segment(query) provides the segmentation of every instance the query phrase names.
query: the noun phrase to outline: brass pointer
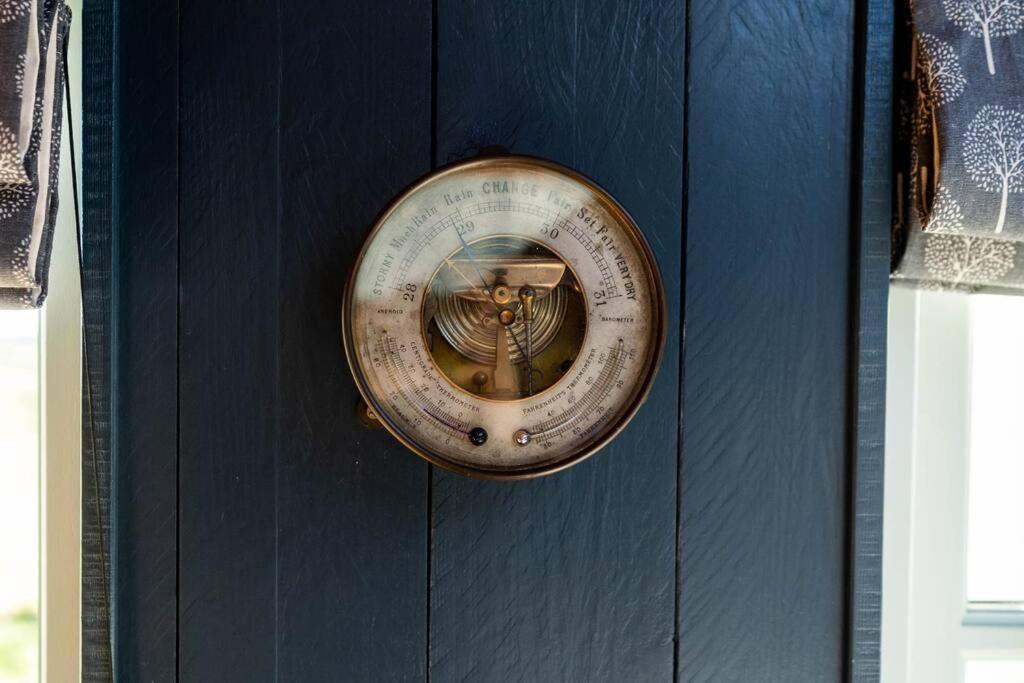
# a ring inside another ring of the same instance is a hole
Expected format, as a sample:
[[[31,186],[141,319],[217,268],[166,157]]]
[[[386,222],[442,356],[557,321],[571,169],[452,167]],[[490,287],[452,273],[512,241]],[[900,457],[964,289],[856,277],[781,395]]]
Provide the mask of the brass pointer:
[[[519,288],[519,298],[522,306],[525,331],[527,374],[528,372],[528,396],[532,396],[533,392],[532,342],[532,328],[534,320],[534,305],[536,293],[533,288],[528,285],[525,285]]]

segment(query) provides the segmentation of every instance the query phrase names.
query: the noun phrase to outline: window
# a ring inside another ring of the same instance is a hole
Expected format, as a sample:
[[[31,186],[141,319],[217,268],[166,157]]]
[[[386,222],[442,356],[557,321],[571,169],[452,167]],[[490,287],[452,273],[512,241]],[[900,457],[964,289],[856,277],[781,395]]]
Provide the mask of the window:
[[[1024,403],[1020,399],[1024,376],[1024,297],[953,294],[895,289],[891,291],[888,372],[882,662],[882,683],[1021,683],[1024,679],[1024,471]]]
[[[40,311],[0,311],[0,683],[60,683],[80,680],[81,416],[81,313],[68,138],[65,133],[61,166],[59,215],[52,250],[48,299]],[[69,76],[72,87],[74,113],[80,111],[77,83],[81,83],[81,20],[72,22],[69,40]],[[81,0],[68,2],[75,16],[81,17]],[[76,122],[74,139],[79,143],[79,128]],[[71,122],[65,117],[65,132]]]
[[[78,680],[81,426],[80,376],[81,323],[73,216],[69,216],[57,226],[50,276],[50,294],[42,311],[0,311],[0,683]]]
[[[1024,604],[1024,418],[1024,352],[1024,298],[980,296],[970,300],[970,415],[967,553],[967,601],[970,610],[1018,611]]]
[[[39,562],[39,515],[39,337],[40,315],[38,311],[0,311],[0,376],[3,388],[0,392],[0,546],[3,559],[0,563],[0,681],[38,680]]]
[[[966,683],[1019,683],[1024,680],[1024,662],[1018,661],[983,660],[977,659],[968,662],[966,668]]]

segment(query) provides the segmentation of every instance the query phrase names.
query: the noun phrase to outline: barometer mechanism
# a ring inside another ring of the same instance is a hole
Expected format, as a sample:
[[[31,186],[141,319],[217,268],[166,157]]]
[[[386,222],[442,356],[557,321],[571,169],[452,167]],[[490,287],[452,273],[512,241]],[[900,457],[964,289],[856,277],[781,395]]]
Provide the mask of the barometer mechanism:
[[[664,338],[664,294],[657,265],[642,234],[623,209],[603,189],[569,169],[535,158],[500,156],[460,163],[431,174],[400,195],[379,219],[364,243],[346,288],[342,316],[345,351],[365,404],[364,414],[382,424],[415,453],[440,466],[469,475],[492,478],[523,478],[550,473],[571,465],[602,447],[626,425],[643,401],[656,373]]]

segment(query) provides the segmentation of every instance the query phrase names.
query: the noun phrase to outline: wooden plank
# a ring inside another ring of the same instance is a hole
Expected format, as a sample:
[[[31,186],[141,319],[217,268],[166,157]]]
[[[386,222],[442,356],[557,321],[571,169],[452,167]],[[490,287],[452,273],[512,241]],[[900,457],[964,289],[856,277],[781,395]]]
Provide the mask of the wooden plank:
[[[690,3],[689,153],[686,330],[680,546],[681,560],[678,676],[685,681],[835,681],[844,671],[846,561],[846,484],[851,265],[850,224],[853,3],[818,0],[720,2],[705,0]]]
[[[282,16],[280,309],[279,355],[281,440],[278,492],[278,638],[279,676],[282,681],[421,680],[425,675],[427,589],[428,467],[382,430],[369,431],[355,419],[357,396],[340,343],[340,301],[347,271],[376,215],[400,189],[431,168],[431,3],[426,0],[391,0],[381,3],[339,3],[327,0],[294,4]]]
[[[435,470],[433,494],[430,667],[433,680],[596,680],[649,681],[670,679],[673,667],[676,496],[679,382],[679,295],[681,279],[682,100],[685,4],[666,0],[626,3],[609,0],[587,0],[575,4],[489,1],[463,6],[439,4],[437,22],[437,162],[447,162],[492,145],[551,158],[593,176],[632,212],[658,254],[669,297],[669,334],[660,375],[646,406],[611,446],[579,466],[544,479],[517,483],[478,482]]]
[[[108,615],[110,585],[103,580],[111,574],[109,517],[110,475],[111,355],[112,327],[111,312],[112,194],[114,13],[112,0],[83,0],[82,136],[83,292],[83,344],[89,355],[88,371],[83,367],[83,399],[82,522],[82,680],[89,683],[111,681],[111,626]],[[93,450],[88,410],[90,397],[92,404],[96,446]]]
[[[246,3],[245,8],[190,0],[180,3],[181,127],[179,433],[179,679],[201,681],[272,681],[276,666],[276,512],[278,368],[278,134],[279,34],[277,2],[262,0]]]
[[[859,134],[855,172],[857,200],[855,211],[857,294],[856,326],[857,344],[853,406],[856,411],[854,454],[851,487],[852,518],[851,579],[848,680],[854,683],[872,683],[879,680],[880,664],[885,420],[887,315],[889,280],[892,183],[893,51],[894,7],[888,0],[870,0],[861,4],[858,28],[860,58],[857,73],[862,104],[856,113],[860,118],[855,135]]]
[[[118,200],[115,207],[114,340],[116,371],[114,375],[114,556],[118,559],[113,571],[118,675],[134,680],[167,681],[176,680],[177,572],[177,335],[178,182],[177,3],[165,1],[122,7],[118,11],[117,52],[134,56],[120,62],[115,87],[117,107],[114,118]]]

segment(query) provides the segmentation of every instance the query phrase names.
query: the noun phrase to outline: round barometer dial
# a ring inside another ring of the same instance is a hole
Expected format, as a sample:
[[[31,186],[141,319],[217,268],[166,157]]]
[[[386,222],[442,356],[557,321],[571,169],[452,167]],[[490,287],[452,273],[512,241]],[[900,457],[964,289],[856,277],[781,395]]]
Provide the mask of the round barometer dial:
[[[441,466],[470,475],[498,478],[529,477],[562,469],[599,449],[624,427],[642,402],[656,373],[664,337],[664,298],[658,267],[641,233],[625,211],[603,189],[574,172],[549,162],[531,158],[505,156],[468,161],[433,173],[399,196],[377,221],[364,244],[349,281],[342,308],[345,351],[369,412],[414,452]]]

